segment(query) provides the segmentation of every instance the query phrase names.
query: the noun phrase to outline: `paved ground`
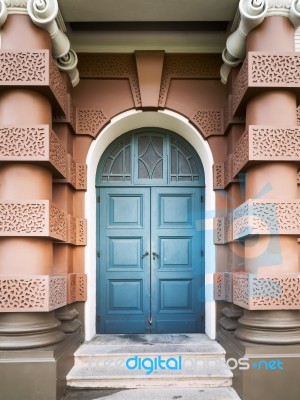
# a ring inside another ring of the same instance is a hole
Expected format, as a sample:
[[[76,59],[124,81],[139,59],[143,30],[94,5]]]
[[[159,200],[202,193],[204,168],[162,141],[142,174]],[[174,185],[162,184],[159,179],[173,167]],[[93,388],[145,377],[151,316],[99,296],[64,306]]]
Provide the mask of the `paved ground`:
[[[223,387],[225,388],[197,388],[189,389],[185,388],[143,389],[119,390],[121,391],[111,390],[69,390],[63,398],[62,400],[141,400],[241,400],[233,389]]]
[[[103,389],[99,390],[68,390],[61,400],[92,400],[101,398],[120,392],[120,390],[112,390]]]

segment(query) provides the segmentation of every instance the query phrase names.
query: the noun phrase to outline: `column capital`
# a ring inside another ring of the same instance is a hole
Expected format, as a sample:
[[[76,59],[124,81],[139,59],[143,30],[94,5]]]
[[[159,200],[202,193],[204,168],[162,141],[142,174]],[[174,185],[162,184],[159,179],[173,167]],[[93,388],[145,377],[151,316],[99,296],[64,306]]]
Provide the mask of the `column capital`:
[[[289,17],[291,6],[293,0],[268,0],[268,9],[266,15],[266,17],[271,16],[280,16]]]
[[[8,14],[27,14],[27,4],[28,0],[4,0],[5,4],[7,8]]]

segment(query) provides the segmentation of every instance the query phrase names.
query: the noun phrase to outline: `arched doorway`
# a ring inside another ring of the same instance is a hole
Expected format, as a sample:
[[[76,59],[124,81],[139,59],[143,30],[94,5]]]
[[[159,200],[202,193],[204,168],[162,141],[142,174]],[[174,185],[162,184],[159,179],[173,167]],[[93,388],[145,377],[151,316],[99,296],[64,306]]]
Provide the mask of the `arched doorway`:
[[[115,140],[106,150],[99,163],[96,176],[97,198],[97,333],[188,333],[204,331],[205,296],[204,261],[204,172],[200,159],[192,147],[181,137],[170,131],[154,128],[143,128],[129,132]]]

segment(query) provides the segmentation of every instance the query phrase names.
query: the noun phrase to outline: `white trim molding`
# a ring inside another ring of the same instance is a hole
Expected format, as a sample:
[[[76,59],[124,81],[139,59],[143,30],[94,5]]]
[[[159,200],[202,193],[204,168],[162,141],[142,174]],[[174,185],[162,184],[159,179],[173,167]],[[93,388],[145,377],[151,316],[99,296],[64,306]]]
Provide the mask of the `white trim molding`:
[[[103,129],[103,130],[92,144],[89,150],[87,160],[87,168],[88,172],[87,181],[87,191],[85,197],[85,213],[88,223],[88,242],[85,251],[85,259],[86,273],[88,276],[87,299],[85,306],[85,339],[90,341],[96,332],[96,192],[95,183],[97,167],[101,157],[108,145],[119,136],[131,130],[146,127],[158,127],[170,130],[184,137],[194,148],[197,152],[202,162],[205,175],[205,210],[206,214],[205,221],[205,332],[211,339],[215,339],[216,333],[216,316],[215,303],[213,295],[213,275],[215,271],[215,247],[213,237],[213,221],[215,213],[215,194],[213,190],[213,177],[212,173],[213,159],[211,151],[208,144],[194,127],[189,123],[187,119],[177,113],[165,110],[156,112],[145,112],[133,110],[122,114],[112,119],[111,123]]]

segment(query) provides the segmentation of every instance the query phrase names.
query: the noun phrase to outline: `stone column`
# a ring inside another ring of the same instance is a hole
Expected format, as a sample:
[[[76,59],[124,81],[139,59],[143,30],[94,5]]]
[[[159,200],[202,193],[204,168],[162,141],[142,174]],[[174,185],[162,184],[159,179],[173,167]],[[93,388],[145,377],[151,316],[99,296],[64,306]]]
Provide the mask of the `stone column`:
[[[54,311],[44,312],[47,297],[51,299],[51,284],[58,285],[63,289],[65,278],[59,277],[56,283],[52,280],[53,268],[53,242],[46,226],[48,217],[51,221],[52,199],[52,172],[47,163],[31,161],[38,153],[44,143],[38,136],[45,126],[52,127],[52,108],[49,99],[34,87],[26,88],[26,82],[34,81],[36,71],[26,69],[26,63],[32,63],[32,67],[40,49],[51,50],[51,46],[49,34],[34,26],[27,15],[9,15],[1,33],[1,51],[7,70],[8,80],[13,80],[14,73],[19,74],[19,84],[13,83],[0,93],[0,102],[1,140],[4,148],[10,142],[10,149],[1,153],[0,178],[1,233],[0,244],[1,311],[0,316],[0,348],[22,349],[50,345],[63,340],[64,334],[59,328],[60,322],[55,318]],[[2,69],[0,80],[4,81],[7,77]]]
[[[300,313],[296,302],[287,300],[297,294],[292,290],[297,286],[298,258],[299,202],[297,202],[297,185],[298,165],[293,160],[293,136],[297,130],[297,116],[296,95],[287,85],[275,83],[285,80],[285,75],[290,73],[292,54],[284,60],[286,52],[294,52],[294,27],[288,18],[281,16],[270,16],[257,28],[249,34],[247,41],[247,52],[255,52],[253,57],[262,57],[255,79],[267,82],[265,90],[261,90],[249,100],[246,106],[246,129],[257,134],[260,139],[259,151],[262,155],[261,162],[248,164],[246,171],[246,203],[236,213],[237,230],[247,229],[248,233],[245,237],[245,274],[235,276],[235,293],[238,298],[245,287],[245,281],[248,292],[243,294],[247,296],[244,315],[239,321],[239,326],[235,333],[235,337],[248,342],[272,344],[289,344],[300,343]],[[246,214],[248,223],[244,224]]]

